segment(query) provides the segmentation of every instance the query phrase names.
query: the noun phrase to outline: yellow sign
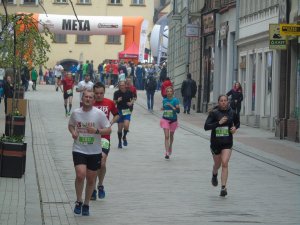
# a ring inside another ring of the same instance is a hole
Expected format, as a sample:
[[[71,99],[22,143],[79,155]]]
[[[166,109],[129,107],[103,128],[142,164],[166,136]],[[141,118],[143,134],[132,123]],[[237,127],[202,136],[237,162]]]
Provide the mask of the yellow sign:
[[[294,24],[280,24],[280,34],[282,35],[299,36],[300,36],[300,25]]]
[[[280,32],[280,28],[279,24],[269,24],[269,48],[272,49],[281,50],[285,50],[286,48],[287,40],[286,42],[286,37],[281,35]]]

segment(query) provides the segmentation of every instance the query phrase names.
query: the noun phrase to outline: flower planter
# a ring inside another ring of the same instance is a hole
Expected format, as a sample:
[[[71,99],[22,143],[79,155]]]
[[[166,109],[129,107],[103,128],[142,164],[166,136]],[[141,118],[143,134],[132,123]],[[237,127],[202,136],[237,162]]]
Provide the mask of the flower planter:
[[[15,98],[18,99],[24,99],[24,95],[25,91],[23,87],[18,87],[20,88],[16,88],[14,92],[15,92]]]
[[[26,118],[23,116],[13,116],[11,119],[11,115],[6,115],[5,133],[6,136],[12,136],[10,135],[19,136],[25,136],[25,126]],[[12,125],[12,134],[10,134],[10,128]]]
[[[26,161],[26,153],[27,145],[28,144],[24,143],[23,143],[1,142],[1,157],[2,155],[1,164],[1,177],[20,178],[21,178],[24,173],[25,173]]]

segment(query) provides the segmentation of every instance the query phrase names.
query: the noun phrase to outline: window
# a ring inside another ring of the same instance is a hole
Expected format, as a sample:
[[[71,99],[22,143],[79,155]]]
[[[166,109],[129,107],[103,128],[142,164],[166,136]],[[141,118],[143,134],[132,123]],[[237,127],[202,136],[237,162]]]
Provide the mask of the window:
[[[132,4],[135,5],[144,5],[144,3],[145,5],[144,0],[132,0]]]
[[[90,39],[89,35],[77,35],[77,42],[75,43],[85,44],[89,44],[90,43]]]
[[[7,0],[7,4],[16,4],[16,0]],[[2,0],[0,2],[1,3],[4,1]]]
[[[67,3],[67,0],[55,0],[55,3]]]
[[[38,3],[37,0],[23,0],[23,4],[29,4],[27,5],[31,4],[29,5],[33,4],[37,4]],[[22,5],[22,0],[21,3]]]
[[[121,0],[109,0],[109,4],[121,4]]]
[[[91,4],[91,0],[78,0],[78,3],[81,4]]]
[[[107,38],[107,44],[120,44],[120,36],[116,35],[108,35]]]
[[[65,34],[54,34],[54,42],[57,43],[67,43],[66,36]]]
[[[265,56],[266,57],[265,74],[265,105],[264,103],[265,109],[264,107],[265,116],[269,116],[271,113],[271,103],[272,85],[272,70],[273,60],[273,56],[272,52],[267,52]]]

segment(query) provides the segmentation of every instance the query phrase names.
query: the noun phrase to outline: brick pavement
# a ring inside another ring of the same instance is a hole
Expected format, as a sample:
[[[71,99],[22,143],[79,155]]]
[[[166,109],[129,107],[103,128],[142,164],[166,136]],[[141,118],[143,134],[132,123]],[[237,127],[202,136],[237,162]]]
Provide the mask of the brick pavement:
[[[135,107],[130,132],[128,136],[129,146],[122,150],[116,149],[116,126],[113,127],[112,142],[112,147],[108,163],[108,170],[105,182],[107,197],[103,200],[98,200],[91,203],[91,217],[74,216],[72,210],[75,198],[74,187],[74,171],[71,154],[72,140],[67,131],[67,120],[64,116],[62,93],[54,92],[53,87],[45,86],[39,88],[37,92],[30,92],[25,94],[30,100],[30,113],[31,125],[28,118],[26,128],[27,135],[26,139],[28,143],[26,175],[21,179],[6,179],[0,178],[0,199],[12,192],[11,196],[16,197],[18,192],[25,195],[25,200],[18,200],[18,207],[25,208],[24,215],[14,208],[10,207],[8,201],[4,202],[1,209],[9,209],[5,215],[2,210],[0,224],[106,224],[110,225],[125,224],[158,225],[208,224],[299,224],[300,218],[300,212],[299,177],[242,154],[234,153],[230,162],[229,195],[226,199],[218,197],[219,188],[211,188],[210,179],[212,162],[208,147],[208,132],[203,132],[202,125],[196,124],[207,116],[200,114],[180,115],[180,122],[183,128],[176,131],[174,146],[174,153],[170,161],[165,161],[163,157],[163,136],[158,124],[160,112],[156,107],[154,115],[145,110],[144,93],[139,93],[139,99]],[[247,133],[244,128],[239,132],[241,137],[271,137],[271,133],[256,129],[251,133]],[[259,149],[255,149],[240,142],[242,149],[268,157]],[[11,189],[7,185],[10,181],[14,185],[25,188]],[[297,143],[283,142],[284,146],[296,147]],[[278,156],[278,160],[283,164],[287,159]],[[75,94],[74,105],[78,104],[78,98]],[[112,90],[108,90],[108,96],[112,95]],[[272,137],[270,141],[277,143]],[[12,220],[8,222],[8,214]],[[284,207],[285,213],[281,214]]]

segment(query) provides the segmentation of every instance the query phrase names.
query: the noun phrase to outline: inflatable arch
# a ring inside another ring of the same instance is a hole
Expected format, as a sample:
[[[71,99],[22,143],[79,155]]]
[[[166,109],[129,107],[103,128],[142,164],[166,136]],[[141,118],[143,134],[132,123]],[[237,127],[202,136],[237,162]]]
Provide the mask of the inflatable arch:
[[[67,34],[90,35],[125,35],[125,39],[124,48],[125,50],[131,46],[134,42],[138,47],[139,62],[143,60],[144,56],[145,45],[147,37],[146,33],[148,25],[148,21],[141,17],[133,17],[111,16],[78,16],[77,18],[73,15],[37,14],[33,14],[33,18],[36,23],[36,25],[41,32],[44,30],[42,25],[46,25],[52,33],[61,34]]]

